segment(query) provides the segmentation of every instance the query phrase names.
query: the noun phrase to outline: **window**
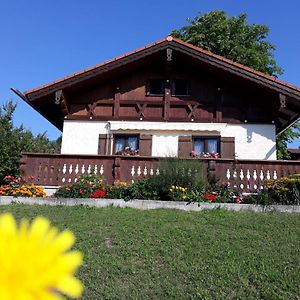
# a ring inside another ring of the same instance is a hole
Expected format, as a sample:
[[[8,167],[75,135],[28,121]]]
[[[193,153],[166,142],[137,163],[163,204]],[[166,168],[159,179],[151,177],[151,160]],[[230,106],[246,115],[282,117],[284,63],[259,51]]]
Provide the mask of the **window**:
[[[220,141],[219,137],[194,137],[193,142],[193,156],[208,157],[217,157],[219,156],[220,146]]]
[[[152,95],[159,96],[164,95],[164,81],[160,79],[152,79],[148,81],[147,91],[147,95]]]
[[[123,155],[134,155],[138,153],[139,151],[139,139],[137,135],[114,135],[114,154]]]
[[[189,87],[189,82],[186,80],[180,79],[176,79],[178,80],[174,80],[172,84],[172,95],[175,96],[188,96],[190,94]]]

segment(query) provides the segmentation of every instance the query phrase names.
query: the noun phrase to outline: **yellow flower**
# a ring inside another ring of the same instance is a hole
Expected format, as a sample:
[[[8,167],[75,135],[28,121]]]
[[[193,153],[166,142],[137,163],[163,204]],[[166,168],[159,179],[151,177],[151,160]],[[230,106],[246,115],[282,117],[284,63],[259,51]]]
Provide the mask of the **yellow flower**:
[[[18,229],[14,217],[8,213],[0,215],[0,300],[59,300],[64,299],[63,294],[73,298],[79,297],[82,294],[83,286],[80,281],[73,276],[78,267],[82,264],[82,254],[78,251],[69,251],[70,247],[74,244],[75,238],[73,234],[67,230],[60,233],[55,227],[51,227],[49,221],[42,217],[38,217],[30,224],[25,218],[21,222]]]

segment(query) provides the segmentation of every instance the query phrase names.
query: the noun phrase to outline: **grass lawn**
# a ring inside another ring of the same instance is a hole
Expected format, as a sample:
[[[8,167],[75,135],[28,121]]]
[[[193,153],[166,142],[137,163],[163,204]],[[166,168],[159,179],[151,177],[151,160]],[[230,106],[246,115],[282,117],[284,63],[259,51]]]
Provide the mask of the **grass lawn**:
[[[138,211],[133,209],[72,207],[58,207],[12,205],[8,206],[0,206],[0,212],[10,211],[19,219],[24,216],[30,219],[38,215],[43,215],[49,218],[53,224],[61,229],[70,228],[77,236],[76,248],[84,252],[84,264],[78,275],[84,283],[86,288],[83,299],[252,299],[299,299],[300,291],[300,216],[296,214],[271,213],[233,212],[217,210],[198,212],[188,212],[169,210]]]

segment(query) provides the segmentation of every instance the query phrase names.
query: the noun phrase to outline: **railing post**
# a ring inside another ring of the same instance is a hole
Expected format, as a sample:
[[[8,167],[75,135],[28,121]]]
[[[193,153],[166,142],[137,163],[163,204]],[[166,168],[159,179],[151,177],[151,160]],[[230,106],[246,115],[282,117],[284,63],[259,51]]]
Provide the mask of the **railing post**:
[[[121,159],[122,158],[118,157],[116,158],[115,158],[113,166],[113,175],[114,181],[120,181],[121,179]]]
[[[216,174],[216,161],[214,160],[210,160],[208,161],[207,172],[207,178],[209,183],[212,187],[216,185],[217,181]]]
[[[27,176],[26,172],[27,166],[27,155],[25,155],[23,154],[20,160],[20,174],[23,179],[25,179]]]

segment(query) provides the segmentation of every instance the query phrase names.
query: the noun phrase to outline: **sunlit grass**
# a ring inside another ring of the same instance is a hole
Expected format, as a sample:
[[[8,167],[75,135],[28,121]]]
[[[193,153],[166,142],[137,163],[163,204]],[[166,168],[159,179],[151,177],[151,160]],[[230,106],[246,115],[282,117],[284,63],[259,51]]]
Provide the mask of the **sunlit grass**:
[[[32,218],[38,215],[46,216],[53,224],[61,229],[70,228],[78,238],[75,247],[84,253],[84,265],[80,270],[79,277],[84,283],[86,287],[83,299],[297,299],[300,293],[300,216],[296,214],[271,213],[231,212],[219,210],[196,212],[187,212],[171,210],[161,210],[143,211],[131,209],[105,208],[28,206],[22,205],[12,205],[8,206],[0,206],[0,212],[10,211],[19,219],[23,217]]]

